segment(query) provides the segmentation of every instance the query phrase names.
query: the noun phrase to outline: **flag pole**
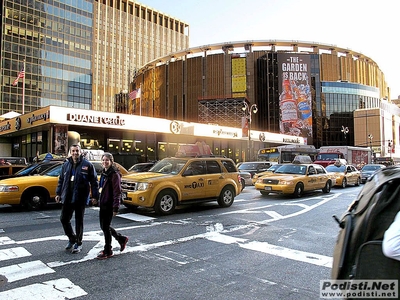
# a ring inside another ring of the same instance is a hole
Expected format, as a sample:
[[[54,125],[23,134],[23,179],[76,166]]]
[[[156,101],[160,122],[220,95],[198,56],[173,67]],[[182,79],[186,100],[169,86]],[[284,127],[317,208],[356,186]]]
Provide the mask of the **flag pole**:
[[[24,58],[23,64],[23,68],[25,75],[24,73],[23,80],[22,97],[22,114],[25,114],[25,83],[26,67],[25,69],[26,63]]]

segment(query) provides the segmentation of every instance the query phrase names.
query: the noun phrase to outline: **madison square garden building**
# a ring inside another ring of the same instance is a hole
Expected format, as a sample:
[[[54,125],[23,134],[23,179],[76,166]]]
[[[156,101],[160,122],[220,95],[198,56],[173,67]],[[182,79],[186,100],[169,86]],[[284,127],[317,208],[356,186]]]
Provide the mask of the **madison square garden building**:
[[[140,69],[132,84],[132,89],[141,88],[141,97],[118,105],[117,111],[122,109],[129,113],[157,117],[236,127],[248,127],[242,120],[251,118],[251,129],[291,135],[306,138],[308,144],[313,144],[316,148],[327,145],[373,146],[378,156],[385,156],[388,152],[385,141],[399,139],[399,127],[397,117],[399,110],[397,106],[388,102],[390,95],[383,73],[372,59],[362,54],[346,49],[311,42],[275,41],[251,41],[217,44],[188,49],[151,61]],[[244,101],[249,106],[255,104],[258,109],[257,113],[243,111]],[[372,142],[368,135],[376,136]]]

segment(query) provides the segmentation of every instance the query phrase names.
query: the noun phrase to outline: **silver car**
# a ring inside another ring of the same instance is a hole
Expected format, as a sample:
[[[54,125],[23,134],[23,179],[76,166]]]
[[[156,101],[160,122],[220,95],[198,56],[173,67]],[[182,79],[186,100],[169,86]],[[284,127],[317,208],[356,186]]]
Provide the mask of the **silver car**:
[[[361,170],[361,179],[362,183],[365,183],[377,170],[382,169],[386,167],[385,165],[377,164],[367,164],[363,166]]]

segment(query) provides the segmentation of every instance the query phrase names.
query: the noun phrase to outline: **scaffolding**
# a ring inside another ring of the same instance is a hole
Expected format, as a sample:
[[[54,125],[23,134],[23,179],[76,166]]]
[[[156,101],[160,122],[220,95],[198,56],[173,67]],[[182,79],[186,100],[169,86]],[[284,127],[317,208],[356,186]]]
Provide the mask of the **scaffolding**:
[[[198,104],[199,117],[198,122],[206,124],[218,124],[219,126],[238,127],[242,127],[242,118],[247,116],[243,110],[244,102],[247,102],[247,99],[243,97],[238,98],[211,99],[199,99]]]

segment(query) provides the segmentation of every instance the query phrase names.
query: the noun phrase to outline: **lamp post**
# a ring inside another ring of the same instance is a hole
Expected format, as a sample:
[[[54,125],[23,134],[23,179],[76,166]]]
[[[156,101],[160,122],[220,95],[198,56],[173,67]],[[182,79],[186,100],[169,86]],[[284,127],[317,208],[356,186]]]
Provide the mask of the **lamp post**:
[[[347,144],[346,140],[346,136],[349,132],[349,131],[348,127],[344,127],[343,125],[341,131],[344,135],[344,142],[345,146]]]
[[[373,163],[373,156],[372,143],[373,135],[371,134],[369,134],[368,137],[370,145],[371,153],[371,160]]]
[[[258,112],[258,109],[256,104],[252,104],[250,107],[247,103],[248,102],[243,102],[243,106],[242,109],[245,113],[246,118],[248,122],[248,161],[252,160],[251,159],[251,131],[252,113],[255,114]]]
[[[392,152],[393,142],[394,141],[390,140],[388,142],[388,147],[390,158],[390,164],[392,161]]]

